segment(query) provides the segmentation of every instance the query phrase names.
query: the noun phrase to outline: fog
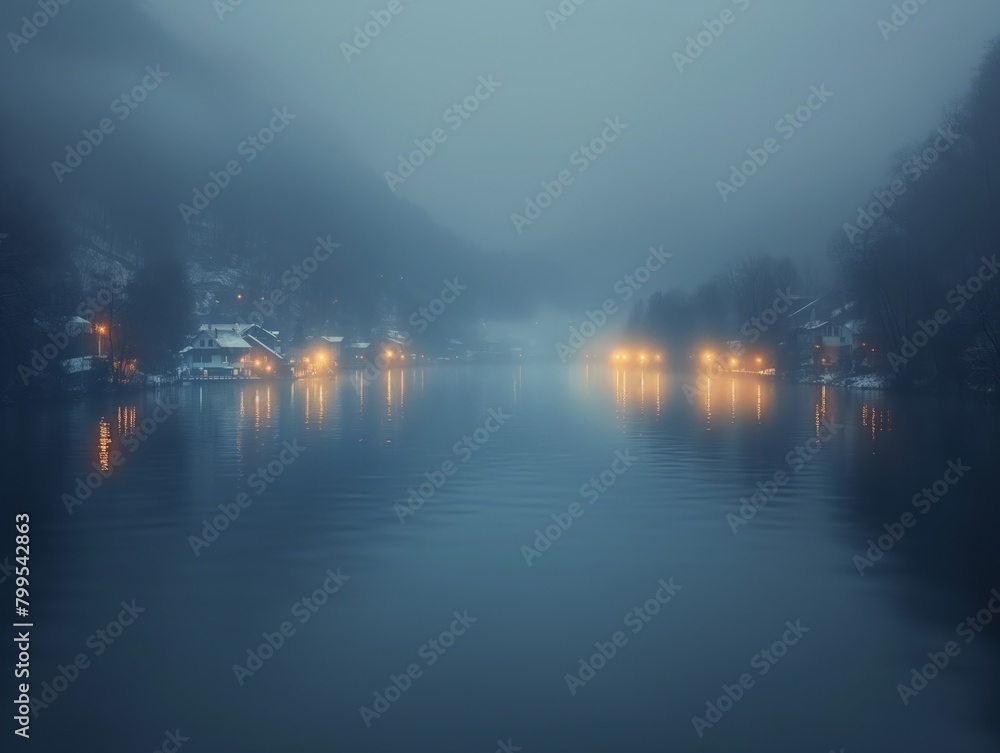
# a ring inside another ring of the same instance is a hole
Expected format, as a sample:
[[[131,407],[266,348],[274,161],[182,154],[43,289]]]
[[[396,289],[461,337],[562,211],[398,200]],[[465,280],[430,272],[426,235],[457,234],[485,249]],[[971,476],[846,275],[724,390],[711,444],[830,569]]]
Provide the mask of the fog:
[[[0,5],[0,440],[10,512],[0,575],[14,597],[14,731],[38,751],[465,751],[469,752],[1000,751],[996,474],[1000,440],[1000,1],[986,0],[7,0]]]
[[[301,243],[322,233],[365,242],[364,259],[432,287],[450,273],[483,280],[481,295],[504,318],[536,317],[544,307],[571,314],[593,305],[654,246],[665,245],[676,257],[650,288],[693,287],[741,253],[768,253],[822,268],[828,240],[888,173],[892,155],[937,128],[966,89],[1000,20],[1000,7],[989,0],[927,3],[895,31],[879,23],[892,17],[892,5],[855,0],[833,3],[767,2],[585,2],[562,18],[556,2],[405,2],[336,3],[298,1],[275,3],[173,1],[64,5],[32,39],[21,38],[24,15],[39,11],[34,2],[8,2],[1,17],[8,42],[0,79],[6,98],[2,151],[6,172],[35,187],[55,209],[80,197],[103,202],[169,252],[187,230],[177,208],[271,118],[271,109],[285,107],[297,118],[211,208],[236,224],[246,222]],[[74,173],[57,181],[52,165],[85,128],[93,128],[117,99],[157,64],[170,75]],[[742,188],[722,199],[718,185],[771,136],[780,147]],[[530,224],[511,219],[566,169],[574,181]],[[424,164],[390,187],[387,175],[438,127],[445,135]],[[831,95],[786,141],[774,124],[806,103],[814,86]],[[618,120],[621,131],[601,155],[581,159],[579,149],[607,132],[605,119]],[[707,30],[713,41],[695,60],[675,57],[693,51],[688,40]],[[450,108],[476,93],[490,93],[459,120]],[[362,49],[357,27],[380,28]]]

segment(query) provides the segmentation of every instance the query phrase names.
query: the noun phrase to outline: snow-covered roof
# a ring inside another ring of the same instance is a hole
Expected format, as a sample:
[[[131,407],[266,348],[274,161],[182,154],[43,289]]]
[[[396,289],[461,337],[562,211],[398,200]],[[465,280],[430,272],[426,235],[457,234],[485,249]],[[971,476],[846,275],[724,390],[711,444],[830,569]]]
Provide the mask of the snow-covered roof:
[[[846,312],[847,312],[854,308],[856,304],[856,301],[851,301],[846,304],[842,307],[838,308],[831,313],[831,318],[835,318]]]
[[[204,334],[210,336],[221,348],[227,348],[250,349],[252,346],[248,343],[238,334],[244,325],[236,323],[230,323],[228,324],[218,324],[202,325],[199,329],[199,335]]]
[[[245,340],[233,331],[225,331],[219,330],[218,333],[211,333],[220,347],[225,348],[229,348],[250,349],[252,346]]]
[[[343,342],[345,338],[341,336],[324,336],[320,338],[329,343],[335,344]]]
[[[277,359],[283,361],[283,357],[252,335],[245,333],[244,338],[252,345],[256,344],[259,347],[265,350]]]
[[[352,343],[347,346],[349,348],[362,349],[366,349],[370,347],[371,343],[365,342],[355,342],[357,343]]]
[[[279,334],[277,331],[270,331],[258,324],[248,324],[239,326],[242,328],[236,330],[239,335],[244,336],[249,332],[258,332],[266,334],[277,339]]]
[[[843,327],[848,330],[856,334],[861,334],[866,327],[867,323],[866,319],[855,319],[844,323]]]
[[[66,373],[77,373],[94,370],[95,369],[94,362],[100,359],[89,355],[84,357],[70,358],[62,362],[62,367]]]

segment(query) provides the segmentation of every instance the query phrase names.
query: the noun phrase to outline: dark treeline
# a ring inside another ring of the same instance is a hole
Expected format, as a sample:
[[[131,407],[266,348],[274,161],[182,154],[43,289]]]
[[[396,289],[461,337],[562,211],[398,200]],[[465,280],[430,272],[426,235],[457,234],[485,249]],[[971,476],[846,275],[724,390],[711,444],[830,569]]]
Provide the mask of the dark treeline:
[[[816,272],[797,269],[791,261],[759,254],[742,257],[690,294],[679,290],[657,293],[632,312],[631,329],[688,355],[705,343],[752,342],[775,356],[791,337],[792,329],[804,322],[784,319],[764,333],[752,321],[769,307],[778,291],[790,287],[804,305],[817,298],[821,317],[850,306],[851,317],[863,327],[860,337],[869,345],[866,359],[851,359],[849,369],[872,368],[900,388],[994,390],[1000,387],[1000,282],[995,267],[1000,239],[1000,41],[992,44],[967,97],[922,144],[902,149],[892,160],[888,183],[862,200],[858,212],[831,239],[828,259],[816,259]],[[833,265],[829,273],[820,272],[827,262]]]
[[[737,340],[767,354],[771,362],[789,333],[789,320],[783,316],[771,323],[760,321],[761,315],[771,309],[781,316],[805,305],[817,294],[819,274],[813,269],[800,269],[790,258],[777,258],[759,253],[745,256],[732,262],[691,294],[678,289],[654,293],[647,301],[637,304],[631,314],[629,326],[635,335],[665,343],[675,353],[690,355],[707,347],[716,350],[724,349],[727,343]]]
[[[991,267],[1000,248],[999,184],[1000,156],[1000,42],[993,43],[967,98],[922,145],[901,151],[895,160],[892,180],[872,196],[872,200],[830,245],[846,291],[857,301],[872,337],[885,355],[882,368],[905,386],[951,387],[965,385],[994,390],[1000,386],[1000,286]]]

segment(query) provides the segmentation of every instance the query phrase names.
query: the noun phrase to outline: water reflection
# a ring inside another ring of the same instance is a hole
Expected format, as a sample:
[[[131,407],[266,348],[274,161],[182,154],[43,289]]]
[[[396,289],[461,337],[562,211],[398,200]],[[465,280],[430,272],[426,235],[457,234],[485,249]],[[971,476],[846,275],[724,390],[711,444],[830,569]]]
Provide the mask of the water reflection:
[[[616,419],[623,420],[633,418],[643,421],[650,417],[660,418],[664,405],[665,373],[655,368],[616,366],[606,368],[593,364],[585,364],[581,372],[575,372],[575,377],[571,381],[583,395],[591,395],[598,400],[602,400],[605,395],[614,399]],[[515,384],[515,405],[520,392],[519,385],[521,370],[519,366],[518,375],[518,384]]]
[[[109,449],[111,442],[111,424],[102,417],[99,423],[99,447],[98,452],[100,467],[101,471],[108,471],[110,467],[109,460]]]
[[[706,427],[708,431],[711,431],[711,399],[712,379],[708,378],[705,392],[706,402]]]
[[[867,428],[872,444],[874,444],[878,435],[892,430],[892,418],[889,408],[880,408],[873,404],[866,402],[862,405],[861,414],[861,422],[862,426]],[[873,454],[875,450],[873,445]]]
[[[824,384],[821,388],[820,397],[814,407],[815,421],[815,431],[817,436],[819,436],[823,419],[826,418],[827,410],[827,388]]]
[[[117,412],[117,428],[119,436],[129,434],[136,424],[136,407],[119,406]]]
[[[392,374],[391,370],[386,370],[386,418],[390,423],[392,420]]]
[[[602,393],[615,401],[615,417],[620,420],[662,420],[671,414],[671,401],[678,406],[677,415],[690,415],[704,422],[705,431],[718,430],[723,409],[728,414],[730,427],[751,422],[761,426],[774,401],[773,379],[766,376],[741,374],[705,377],[696,383],[691,375],[678,375],[678,389],[671,391],[670,374],[662,369],[637,367],[613,366],[608,369],[590,363],[577,372],[575,384],[583,395],[592,395],[599,400]],[[825,389],[817,399],[819,416],[827,415]]]
[[[734,424],[736,423],[736,381],[733,377],[731,384],[731,423]]]
[[[386,385],[375,382],[369,417],[354,412],[363,387],[316,379],[266,385],[187,386],[177,391],[184,407],[114,480],[116,494],[136,505],[88,505],[85,516],[56,516],[62,542],[80,536],[81,567],[66,568],[52,662],[79,650],[80,637],[108,619],[105,611],[135,579],[156,585],[166,563],[177,577],[154,593],[185,630],[198,631],[206,619],[219,628],[192,645],[199,664],[233,651],[231,636],[249,621],[228,603],[262,604],[251,624],[274,624],[273,604],[287,604],[289,584],[311,583],[316,562],[361,562],[369,575],[393,585],[376,607],[399,604],[389,617],[397,627],[420,612],[449,614],[454,593],[484,593],[511,614],[508,633],[539,628],[521,609],[525,603],[551,604],[552,613],[574,618],[539,638],[553,648],[573,640],[559,662],[568,668],[620,608],[613,593],[597,609],[577,610],[586,581],[603,578],[614,584],[641,584],[663,566],[665,550],[678,571],[706,575],[713,581],[711,597],[671,620],[671,635],[692,654],[657,691],[665,704],[701,709],[713,676],[730,677],[759,646],[744,646],[740,634],[767,637],[788,614],[819,617],[823,650],[802,653],[803,675],[852,685],[871,679],[886,692],[841,695],[844,714],[854,720],[845,750],[948,750],[947,745],[922,744],[933,721],[946,735],[965,741],[976,732],[970,720],[996,707],[994,643],[984,633],[961,672],[944,673],[926,716],[904,712],[892,688],[931,647],[936,650],[995,583],[981,583],[996,573],[995,518],[988,503],[989,473],[971,477],[872,572],[858,578],[850,559],[910,507],[909,498],[953,456],[986,470],[998,447],[995,415],[981,408],[780,382],[749,375],[723,375],[698,385],[683,375],[671,386],[667,372],[590,365],[570,380],[529,364],[522,398],[521,371],[435,369],[414,389],[415,372],[385,374]],[[577,526],[558,547],[548,579],[521,579],[512,589],[508,568],[498,566],[554,508],[553,498],[605,466],[609,441],[641,433],[644,458],[604,500],[602,525]],[[481,421],[481,405],[511,398],[538,416],[538,428],[519,435],[501,434],[460,473],[477,495],[475,507],[439,496],[406,547],[396,546],[399,523],[384,504],[447,456],[449,443]],[[49,458],[68,448],[69,464],[45,499],[56,499],[94,459],[106,470],[111,439],[149,424],[155,406],[140,396],[137,408],[88,402],[85,413],[59,416],[73,445],[40,452],[12,423],[6,450],[46,484]],[[258,466],[272,459],[271,439],[299,438],[304,420],[309,422],[308,451],[229,534],[211,559],[194,560],[178,532],[197,532]],[[327,631],[302,631],[303,652],[366,679],[387,651],[386,634],[371,630],[373,601],[362,596],[344,603],[336,618],[345,640],[331,641]],[[814,422],[834,417],[848,425],[734,541],[722,516],[782,464],[789,448],[810,439]],[[750,739],[761,730],[734,717],[713,731],[717,750],[829,750],[807,740]],[[767,703],[805,715],[797,730],[829,722],[828,708],[802,703],[802,687],[790,677],[788,684],[769,686]],[[638,736],[663,734],[662,714],[639,714],[610,693],[607,710],[623,715]],[[529,678],[533,663],[501,640],[472,655],[475,662],[503,661]],[[67,722],[87,724],[94,712],[87,698],[71,692],[59,704]],[[358,692],[304,673],[309,693],[335,693],[338,706],[350,707]],[[105,695],[127,679],[127,661],[117,675],[113,664],[87,680]],[[264,685],[248,710],[260,714],[282,702],[282,685]],[[623,687],[641,687],[649,679],[639,663],[621,666]],[[420,626],[399,636],[399,656],[427,638]],[[368,438],[391,433],[396,463]],[[415,561],[438,563],[433,588],[425,588],[426,569],[411,567]],[[730,625],[732,640],[705,635],[704,624]],[[124,698],[126,718],[141,717],[141,699]],[[525,715],[549,697],[541,692],[523,700]],[[537,505],[511,505],[537,486]],[[566,715],[558,730],[580,730],[580,719]],[[151,686],[156,702],[168,703],[169,687]],[[489,708],[471,706],[463,717],[488,718]],[[733,426],[725,426],[720,406],[728,396]],[[870,675],[850,675],[850,661],[862,662]],[[573,461],[552,463],[553,448]],[[680,734],[692,734],[687,719],[679,720]],[[732,604],[739,604],[739,625],[732,623]],[[962,744],[962,751],[998,750]],[[206,673],[209,692],[218,673]],[[148,729],[126,732],[143,740]],[[512,682],[509,696],[524,695]]]

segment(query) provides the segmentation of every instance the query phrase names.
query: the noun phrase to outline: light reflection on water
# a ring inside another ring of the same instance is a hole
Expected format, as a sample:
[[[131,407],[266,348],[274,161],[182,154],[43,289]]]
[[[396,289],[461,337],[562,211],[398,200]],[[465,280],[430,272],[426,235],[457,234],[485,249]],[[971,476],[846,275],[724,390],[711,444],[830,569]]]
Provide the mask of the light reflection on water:
[[[682,389],[692,378],[654,369],[588,366],[549,372],[530,366],[505,369],[391,369],[366,386],[349,375],[292,382],[201,385],[176,390],[181,407],[77,513],[41,523],[38,535],[72,558],[73,567],[44,574],[55,587],[41,673],[65,663],[118,600],[140,594],[155,607],[99,669],[88,673],[89,694],[74,685],[51,710],[53,723],[102,728],[110,717],[88,702],[94,692],[116,700],[117,729],[131,748],[146,743],[141,710],[149,705],[200,721],[200,707],[229,702],[240,706],[229,733],[242,750],[310,749],[320,697],[330,746],[366,751],[407,749],[407,739],[442,739],[445,749],[458,749],[493,728],[498,707],[523,722],[523,735],[541,750],[611,749],[625,739],[629,751],[662,750],[664,740],[680,750],[943,750],[992,751],[985,711],[996,703],[994,638],[984,636],[928,691],[921,715],[902,707],[892,688],[928,650],[937,650],[985,589],[995,532],[972,477],[865,577],[859,578],[850,559],[903,510],[927,478],[913,469],[938,468],[951,456],[987,470],[997,449],[995,419],[988,411],[876,393],[848,393],[829,385],[790,385],[751,375],[715,377],[690,404]],[[152,400],[142,396],[58,414],[73,441],[60,448],[49,435],[31,436],[38,458],[11,445],[4,453],[30,472],[50,502],[153,413]],[[357,707],[430,636],[439,633],[438,618],[466,605],[482,614],[480,628],[398,702],[372,734],[357,720]],[[340,563],[357,577],[254,678],[251,693],[234,685],[228,668],[262,630],[272,630],[323,569]],[[689,719],[735,677],[784,620],[801,617],[816,624],[809,638],[702,741],[693,738]],[[661,578],[674,574],[687,590],[577,697],[569,697],[560,679]],[[390,510],[392,505],[449,457],[454,442],[483,424],[487,409],[502,404],[515,415],[404,527]],[[641,460],[528,570],[517,550],[578,497],[580,483],[605,469],[614,452],[630,448]],[[300,459],[196,560],[184,542],[293,438],[308,447]],[[824,419],[847,425],[793,482],[734,537],[724,517],[781,464],[789,448],[811,439]],[[191,656],[182,674],[127,698],[120,691],[140,661],[150,677],[168,677],[161,640],[177,634]],[[278,707],[290,722],[282,733],[248,723]],[[446,732],[423,726],[444,704],[455,712]],[[759,722],[770,713],[795,716],[795,726]],[[48,456],[65,458],[54,474],[39,463]]]

